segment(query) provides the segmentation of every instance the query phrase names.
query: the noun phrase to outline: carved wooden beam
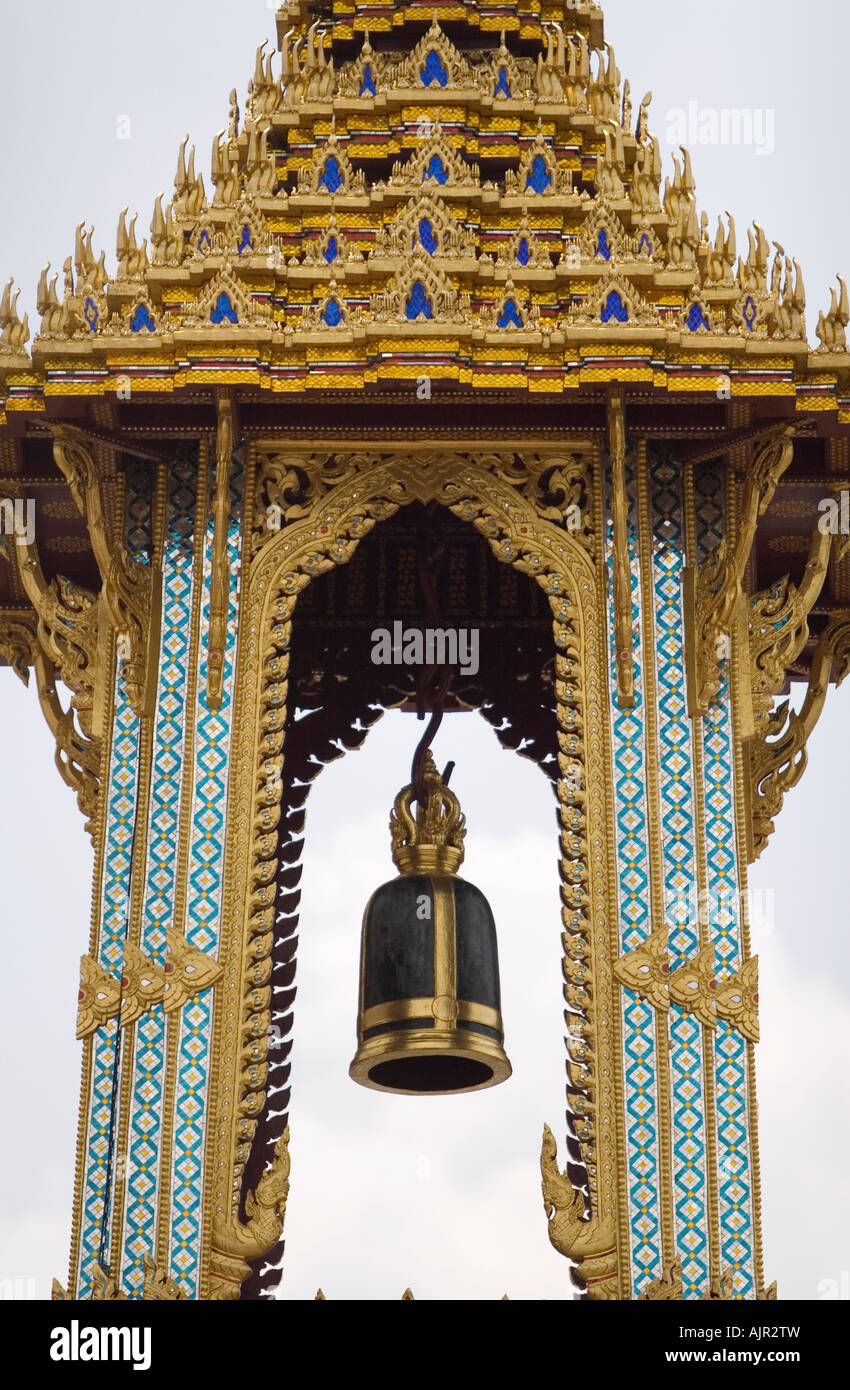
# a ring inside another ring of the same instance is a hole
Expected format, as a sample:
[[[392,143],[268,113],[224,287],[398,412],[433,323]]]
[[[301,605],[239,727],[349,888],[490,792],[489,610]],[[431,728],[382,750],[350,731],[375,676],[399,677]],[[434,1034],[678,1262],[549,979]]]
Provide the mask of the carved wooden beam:
[[[693,717],[704,715],[721,687],[725,668],[729,662],[733,628],[738,628],[738,640],[742,640],[747,632],[743,579],[756,534],[759,519],[767,509],[780,479],[793,459],[793,425],[771,429],[756,453],[748,473],[740,523],[733,547],[725,536],[717,549],[698,567],[688,567],[684,574],[684,586],[688,703],[688,713]]]
[[[619,706],[624,709],[631,709],[635,703],[632,592],[628,531],[629,508],[625,469],[626,443],[624,411],[622,393],[610,395],[608,406],[609,449],[612,469],[613,569],[613,591],[615,626],[615,657]]]
[[[114,543],[109,536],[104,507],[101,479],[86,436],[77,428],[65,425],[51,425],[55,460],[66,478],[78,508],[86,520],[93,550],[103,584],[102,596],[106,611],[118,634],[118,645],[128,697],[137,716],[152,715],[154,707],[162,604],[161,573],[157,567],[128,556],[122,545]]]

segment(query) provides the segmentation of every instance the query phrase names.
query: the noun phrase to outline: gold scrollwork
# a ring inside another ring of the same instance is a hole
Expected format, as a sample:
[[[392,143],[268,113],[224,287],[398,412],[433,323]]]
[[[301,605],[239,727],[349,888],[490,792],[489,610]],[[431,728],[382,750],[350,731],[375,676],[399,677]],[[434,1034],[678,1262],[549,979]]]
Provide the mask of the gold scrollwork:
[[[161,1004],[166,1015],[176,1011],[190,999],[217,982],[221,974],[221,966],[212,958],[190,945],[181,932],[166,928],[167,947],[163,965],[151,960],[132,941],[126,944],[121,977],[110,974],[90,955],[82,956],[77,1021],[77,1037],[81,1039],[92,1033],[107,1020],[120,1014],[120,1027],[127,1027],[156,1005]]]
[[[793,457],[793,426],[783,426],[771,430],[756,452],[748,474],[739,529],[732,548],[726,536],[699,567],[685,569],[684,580],[688,698],[688,712],[692,717],[704,715],[721,687],[724,666],[728,661],[733,628],[741,619],[744,605],[743,578],[755,539],[758,521],[769,505],[779,481],[790,465]]]
[[[50,424],[55,460],[67,480],[77,507],[86,520],[93,550],[103,584],[102,594],[106,610],[117,631],[127,693],[135,712],[140,716],[151,713],[155,696],[161,598],[161,575],[159,569],[128,555],[122,546],[113,544],[108,534],[101,481],[96,464],[83,432],[72,426]]]
[[[836,684],[840,685],[850,669],[850,615],[843,613],[832,618],[820,638],[812,661],[808,690],[799,713],[795,712],[786,700],[766,719],[762,735],[750,743],[750,772],[749,787],[752,842],[752,858],[757,858],[766,846],[787,792],[799,782],[808,762],[807,742],[822,713],[833,672]]]
[[[556,1250],[577,1264],[577,1273],[592,1299],[609,1300],[619,1298],[617,1245],[614,1221],[592,1211],[588,1216],[586,1200],[581,1190],[574,1187],[566,1172],[561,1172],[558,1166],[556,1141],[548,1125],[544,1125],[541,1154],[542,1194],[548,1222],[549,1239]]]
[[[808,615],[821,593],[828,569],[832,544],[832,536],[816,527],[812,536],[809,555],[801,584],[796,587],[787,576],[750,600],[749,624],[751,683],[755,732],[760,732],[772,709],[774,696],[783,688],[787,669],[803,651],[809,638]]]
[[[0,617],[0,650],[25,684],[29,684],[29,666],[34,666],[39,701],[44,717],[56,741],[55,763],[63,781],[76,792],[80,809],[86,818],[86,829],[92,835],[98,797],[101,745],[99,738],[89,738],[78,726],[76,712],[73,705],[66,712],[62,707],[56,688],[59,674],[47,655],[39,638],[40,620],[28,615],[24,617]]]
[[[262,1176],[255,1191],[247,1195],[245,1207],[248,1220],[243,1222],[231,1213],[228,1218],[217,1218],[213,1224],[211,1272],[212,1282],[210,1298],[219,1301],[238,1301],[241,1285],[251,1271],[247,1261],[265,1255],[279,1240],[283,1230],[289,1186],[290,1165],[289,1146],[290,1131],[288,1126],[277,1144],[272,1166]]]

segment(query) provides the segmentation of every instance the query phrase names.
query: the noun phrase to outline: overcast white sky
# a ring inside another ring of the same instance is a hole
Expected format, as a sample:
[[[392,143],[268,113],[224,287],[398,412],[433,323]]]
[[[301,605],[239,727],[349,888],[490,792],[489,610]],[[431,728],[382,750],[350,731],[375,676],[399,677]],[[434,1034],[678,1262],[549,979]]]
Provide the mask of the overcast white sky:
[[[543,1120],[563,1139],[564,1092],[554,802],[538,769],[500,749],[490,729],[474,716],[449,717],[437,743],[437,760],[458,759],[454,783],[469,818],[466,876],[489,896],[499,929],[507,1047],[515,1068],[511,1082],[478,1095],[442,1099],[381,1096],[354,1085],[346,1074],[354,1046],[359,928],[363,906],[376,885],[392,876],[386,829],[388,806],[406,774],[418,729],[410,716],[390,715],[372,732],[363,752],[333,764],[317,781],[309,807],[293,1068],[293,1170],[283,1296],[311,1298],[320,1283],[328,1297],[399,1298],[407,1285],[425,1298],[569,1298],[567,1264],[547,1244],[537,1165]],[[201,7],[146,0],[143,21],[129,3],[45,0],[27,7],[0,3],[0,121],[6,194],[0,209],[0,283],[14,273],[34,328],[38,272],[47,259],[60,269],[80,219],[91,221],[112,265],[117,214],[128,203],[146,233],[156,192],[171,188],[179,140],[190,130],[206,177],[212,135],[225,123],[231,86],[244,93],[257,43],[274,33],[273,6],[209,0]],[[846,927],[850,682],[833,696],[812,742],[810,764],[750,882],[776,896],[776,929],[760,936],[762,1023],[759,1074],[767,1271],[785,1297],[817,1298],[850,1281],[847,1054],[850,1037],[850,963]],[[90,851],[71,793],[61,783],[35,697],[6,669],[0,673],[0,904],[4,950],[0,993],[0,1279],[31,1280],[40,1297],[67,1268],[80,1054],[74,1031],[79,956],[88,946]],[[608,0],[607,31],[636,102],[653,89],[652,128],[664,139],[690,106],[773,112],[774,151],[698,145],[691,148],[701,208],[735,212],[740,238],[753,216],[804,266],[810,334],[836,271],[850,272],[844,102],[850,11],[826,0],[810,0],[804,11],[787,0],[714,0],[711,8]],[[115,138],[129,115],[131,139]]]

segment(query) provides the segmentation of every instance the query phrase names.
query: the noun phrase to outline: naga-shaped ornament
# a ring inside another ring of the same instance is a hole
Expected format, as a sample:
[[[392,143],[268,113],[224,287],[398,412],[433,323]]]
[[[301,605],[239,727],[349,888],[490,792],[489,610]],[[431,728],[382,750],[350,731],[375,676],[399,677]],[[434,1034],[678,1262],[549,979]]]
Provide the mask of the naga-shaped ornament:
[[[614,1223],[612,1219],[593,1213],[588,1217],[585,1197],[580,1189],[575,1188],[566,1173],[560,1171],[557,1161],[557,1144],[548,1125],[544,1125],[541,1155],[542,1190],[545,1211],[548,1219],[549,1239],[556,1250],[578,1265],[572,1276],[578,1275],[579,1286],[585,1286],[590,1300],[612,1300],[619,1298],[618,1255]]]
[[[211,1269],[212,1283],[209,1298],[220,1301],[235,1301],[239,1299],[241,1285],[250,1273],[249,1261],[266,1255],[280,1239],[283,1230],[289,1186],[290,1165],[289,1146],[290,1131],[288,1125],[276,1146],[272,1165],[263,1175],[253,1193],[249,1193],[244,1204],[248,1220],[243,1222],[234,1214],[213,1219]]]

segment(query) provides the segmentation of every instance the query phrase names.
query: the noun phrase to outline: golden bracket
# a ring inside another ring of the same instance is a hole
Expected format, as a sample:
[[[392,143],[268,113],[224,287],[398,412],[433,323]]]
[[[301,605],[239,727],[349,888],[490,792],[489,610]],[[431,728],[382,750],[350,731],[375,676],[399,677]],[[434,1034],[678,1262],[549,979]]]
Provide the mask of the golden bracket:
[[[108,534],[101,481],[86,435],[74,426],[51,424],[54,458],[67,481],[79,510],[85,519],[102,582],[102,604],[118,635],[118,646],[128,698],[138,717],[152,716],[155,706],[162,604],[162,576],[157,564],[147,565],[128,555],[122,546],[113,544]]]
[[[101,747],[101,738],[88,736],[83,725],[79,709],[73,705],[67,711],[63,709],[56,689],[57,679],[65,677],[49,657],[41,635],[42,623],[38,616],[28,614],[22,617],[0,617],[0,651],[25,684],[29,685],[29,667],[34,667],[39,702],[46,721],[56,741],[55,763],[64,782],[75,791],[80,809],[87,818],[86,830],[92,835],[98,796]]]
[[[621,709],[632,709],[635,702],[632,585],[628,530],[629,507],[625,472],[626,442],[624,411],[622,393],[616,393],[609,396],[608,415],[609,449],[612,471],[613,569],[613,592],[615,627],[615,658],[617,681],[618,703]]]
[[[758,858],[767,844],[787,791],[799,783],[807,764],[807,743],[822,714],[833,673],[838,686],[850,671],[850,613],[845,612],[832,618],[819,640],[812,662],[808,689],[799,713],[794,711],[786,701],[767,718],[764,733],[750,744],[750,775],[748,783],[748,819],[751,831],[750,859]]]
[[[692,718],[705,715],[722,687],[725,669],[731,669],[733,648],[749,651],[749,626],[743,580],[756,535],[758,521],[769,506],[778,483],[793,459],[793,425],[772,429],[761,444],[749,469],[740,524],[733,547],[725,536],[715,551],[698,567],[687,567],[683,577],[686,652],[688,713]],[[747,738],[754,732],[749,691],[738,689],[739,735]]]

